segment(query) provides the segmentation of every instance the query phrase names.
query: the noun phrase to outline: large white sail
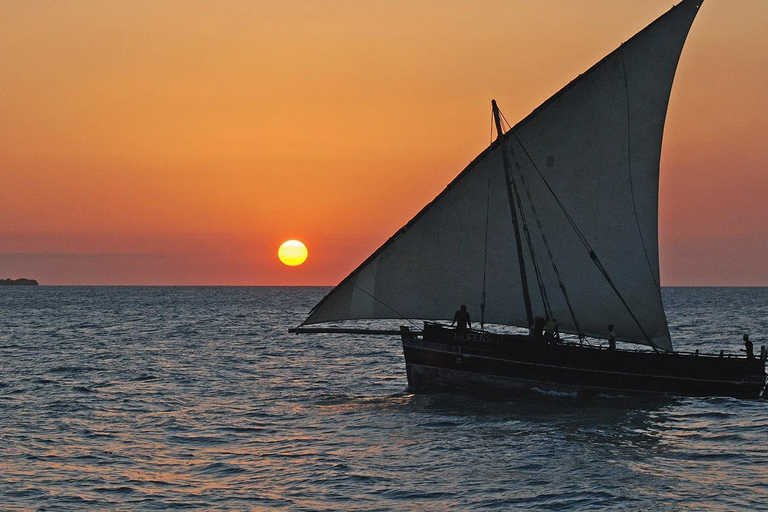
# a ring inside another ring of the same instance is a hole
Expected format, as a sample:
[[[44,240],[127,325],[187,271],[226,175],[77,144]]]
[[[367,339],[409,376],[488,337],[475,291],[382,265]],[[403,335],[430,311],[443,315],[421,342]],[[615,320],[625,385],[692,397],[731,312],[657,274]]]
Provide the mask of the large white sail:
[[[503,136],[511,162],[511,173],[519,189],[520,201],[551,313],[563,331],[606,338],[608,324],[616,325],[617,339],[672,350],[660,293],[658,251],[658,178],[663,129],[672,81],[687,33],[703,0],[685,0],[565,87]],[[528,327],[500,143],[496,142],[471,163],[441,194],[326,296],[314,309],[304,324],[341,320],[382,318],[451,319],[459,304],[466,304],[477,323],[484,302],[484,322]],[[530,249],[524,238],[524,254],[534,315],[545,317],[545,305],[534,273]]]

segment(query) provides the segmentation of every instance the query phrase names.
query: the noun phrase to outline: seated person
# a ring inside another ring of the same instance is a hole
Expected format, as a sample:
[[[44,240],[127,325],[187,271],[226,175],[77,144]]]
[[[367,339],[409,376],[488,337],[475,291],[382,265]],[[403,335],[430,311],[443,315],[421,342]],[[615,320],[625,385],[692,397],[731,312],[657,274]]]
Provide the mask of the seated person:
[[[545,322],[545,319],[541,317],[536,317],[533,324],[530,328],[529,333],[532,339],[542,339]]]
[[[544,325],[544,339],[548,341],[554,341],[559,340],[559,335],[558,324],[555,318],[551,318],[546,321]]]

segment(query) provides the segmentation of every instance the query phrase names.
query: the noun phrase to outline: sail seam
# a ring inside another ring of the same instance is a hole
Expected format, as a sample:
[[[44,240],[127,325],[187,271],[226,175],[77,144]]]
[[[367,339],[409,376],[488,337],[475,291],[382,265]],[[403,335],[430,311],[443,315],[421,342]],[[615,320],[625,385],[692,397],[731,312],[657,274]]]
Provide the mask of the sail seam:
[[[619,53],[621,59],[624,83],[625,87],[625,93],[627,112],[627,165],[630,189],[630,193],[632,200],[633,212],[645,258],[652,278],[657,288],[661,287],[654,272],[645,242],[643,233],[638,216],[634,189],[632,167],[631,138],[631,116],[630,101],[627,76],[624,55],[624,47],[622,46]]]

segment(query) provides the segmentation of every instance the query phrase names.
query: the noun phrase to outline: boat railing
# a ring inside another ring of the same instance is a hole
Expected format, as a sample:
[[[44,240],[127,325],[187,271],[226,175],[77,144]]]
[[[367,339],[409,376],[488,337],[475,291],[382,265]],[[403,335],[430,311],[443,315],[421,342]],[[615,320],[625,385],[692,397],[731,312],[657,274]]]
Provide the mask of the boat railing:
[[[731,359],[748,359],[747,354],[740,354],[726,353],[722,350],[718,353],[707,353],[701,352],[697,349],[690,351],[654,352],[648,349],[633,348],[635,349],[620,348],[615,350],[622,352],[643,353],[655,353],[660,355],[683,356],[692,356],[706,358]],[[601,343],[607,341],[600,338],[579,338],[575,336],[566,335],[560,338],[558,344],[568,346],[584,346],[585,341],[588,348],[607,351],[612,349]],[[501,333],[484,329],[466,329],[466,332],[481,334],[524,336],[529,335],[520,328],[520,332]],[[445,329],[451,329],[455,327],[440,322],[430,321],[424,321],[425,326],[434,326]],[[761,359],[765,364],[766,360],[765,351],[759,357],[755,355],[754,359]],[[599,341],[597,344],[589,343],[587,340]]]

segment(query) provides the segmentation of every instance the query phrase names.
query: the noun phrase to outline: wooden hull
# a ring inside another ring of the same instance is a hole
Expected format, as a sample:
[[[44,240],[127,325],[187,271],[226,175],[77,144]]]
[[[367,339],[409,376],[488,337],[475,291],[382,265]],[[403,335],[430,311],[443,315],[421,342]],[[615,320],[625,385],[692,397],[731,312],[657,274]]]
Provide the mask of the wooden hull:
[[[724,396],[740,398],[759,398],[766,383],[765,360],[754,358],[615,350],[572,344],[551,344],[522,335],[500,335],[470,331],[460,331],[427,322],[422,333],[415,333],[406,328],[401,331],[409,385],[415,391],[431,389],[451,389],[475,391],[538,387],[566,391],[582,390],[657,393],[696,396]]]

